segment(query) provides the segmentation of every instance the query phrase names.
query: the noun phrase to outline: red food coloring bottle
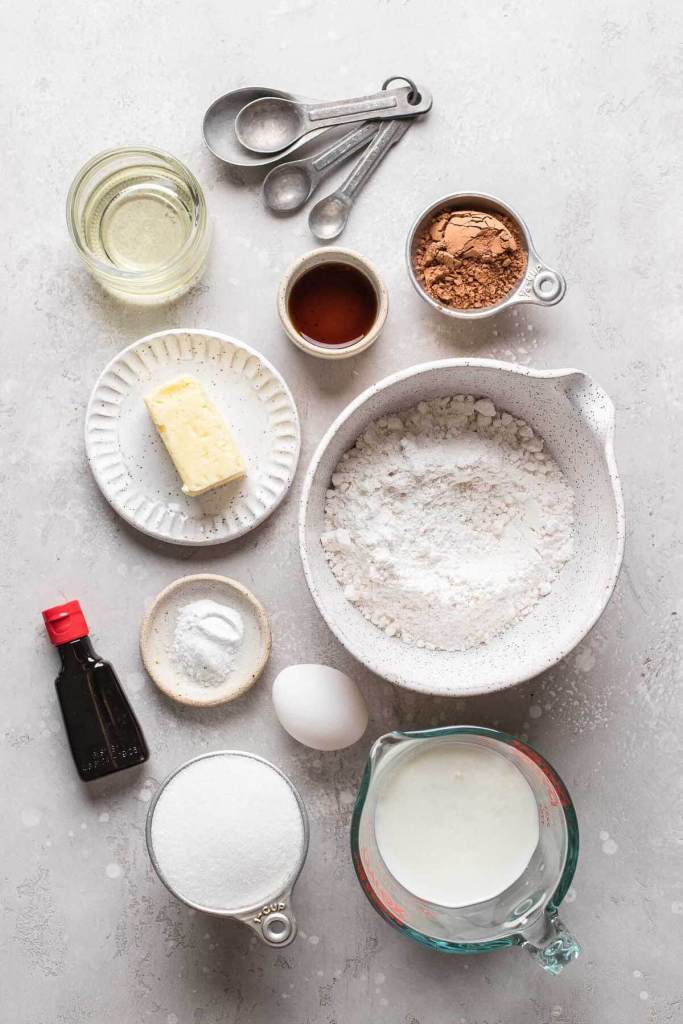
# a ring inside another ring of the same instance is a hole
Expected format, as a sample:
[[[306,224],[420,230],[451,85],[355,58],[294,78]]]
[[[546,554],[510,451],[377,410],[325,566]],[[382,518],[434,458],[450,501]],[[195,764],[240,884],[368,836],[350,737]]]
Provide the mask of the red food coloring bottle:
[[[58,649],[61,660],[61,669],[55,683],[73,757],[81,780],[90,781],[144,762],[149,758],[148,748],[140,726],[112,666],[95,653],[88,634],[88,627],[78,601],[72,601],[43,611],[43,617],[50,640]]]

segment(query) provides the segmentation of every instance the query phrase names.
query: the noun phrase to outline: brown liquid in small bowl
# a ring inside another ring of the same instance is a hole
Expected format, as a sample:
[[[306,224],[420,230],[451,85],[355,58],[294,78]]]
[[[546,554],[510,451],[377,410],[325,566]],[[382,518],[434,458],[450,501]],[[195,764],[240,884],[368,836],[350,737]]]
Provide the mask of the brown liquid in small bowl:
[[[353,344],[363,339],[371,330],[376,320],[378,311],[378,299],[373,284],[363,272],[348,264],[339,262],[323,262],[304,272],[292,286],[288,300],[288,313],[294,327],[303,338],[314,344],[334,346]]]

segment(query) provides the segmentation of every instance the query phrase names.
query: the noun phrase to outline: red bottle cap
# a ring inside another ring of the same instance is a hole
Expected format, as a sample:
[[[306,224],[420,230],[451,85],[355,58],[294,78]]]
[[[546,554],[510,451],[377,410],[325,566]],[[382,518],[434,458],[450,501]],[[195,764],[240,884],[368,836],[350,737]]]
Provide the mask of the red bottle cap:
[[[52,644],[58,645],[88,636],[89,631],[86,621],[78,601],[71,601],[64,604],[47,609],[42,612],[43,617],[48,634]]]

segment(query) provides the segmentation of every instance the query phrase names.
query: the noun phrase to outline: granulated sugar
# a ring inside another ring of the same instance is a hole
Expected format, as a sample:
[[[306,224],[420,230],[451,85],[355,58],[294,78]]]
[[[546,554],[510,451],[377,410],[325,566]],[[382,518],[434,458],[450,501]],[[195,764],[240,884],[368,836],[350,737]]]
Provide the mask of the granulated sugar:
[[[544,443],[523,420],[496,409],[491,399],[460,395],[436,399],[374,422],[342,458],[333,475],[325,506],[325,531],[321,538],[328,562],[347,599],[378,627],[407,643],[444,650],[463,650],[488,641],[528,613],[551,589],[553,582],[572,553],[573,493],[556,463],[544,448]]]
[[[296,796],[284,778],[270,766],[246,754],[226,753],[200,759],[189,764],[178,773],[162,792],[154,810],[151,831],[152,846],[163,877],[181,898],[209,909],[227,911],[256,906],[280,895],[299,865],[304,843],[304,824]]]

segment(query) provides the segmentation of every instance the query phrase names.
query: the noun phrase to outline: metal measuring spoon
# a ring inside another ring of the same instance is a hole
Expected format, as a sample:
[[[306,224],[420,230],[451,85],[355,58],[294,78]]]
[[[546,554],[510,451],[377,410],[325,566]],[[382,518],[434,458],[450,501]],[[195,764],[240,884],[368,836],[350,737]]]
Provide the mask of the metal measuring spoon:
[[[269,96],[275,96],[307,103],[318,102],[308,97],[304,97],[270,87],[249,87],[230,91],[217,99],[211,104],[204,115],[203,128],[204,141],[215,157],[235,169],[257,169],[272,166],[279,160],[297,151],[310,154],[315,148],[318,142],[318,136],[323,129],[298,141],[279,154],[265,156],[252,153],[242,147],[235,136],[234,123],[236,117],[242,108],[253,100]]]
[[[337,238],[344,230],[357,194],[392,146],[396,144],[410,126],[411,120],[398,120],[382,126],[376,136],[340,187],[334,192],[319,201],[311,210],[309,216],[309,228],[320,241],[328,241]]]
[[[353,130],[315,156],[282,163],[272,169],[263,181],[263,198],[267,207],[275,213],[291,213],[301,208],[307,201],[324,175],[328,174],[337,164],[366,144],[368,140],[377,134],[379,125],[369,122]]]
[[[235,134],[241,145],[255,153],[263,154],[278,153],[304,136],[318,129],[362,120],[413,117],[428,111],[432,104],[431,96],[426,90],[416,87],[412,84],[344,101],[320,103],[302,102],[275,96],[256,99],[248,103],[239,111],[234,124]]]

